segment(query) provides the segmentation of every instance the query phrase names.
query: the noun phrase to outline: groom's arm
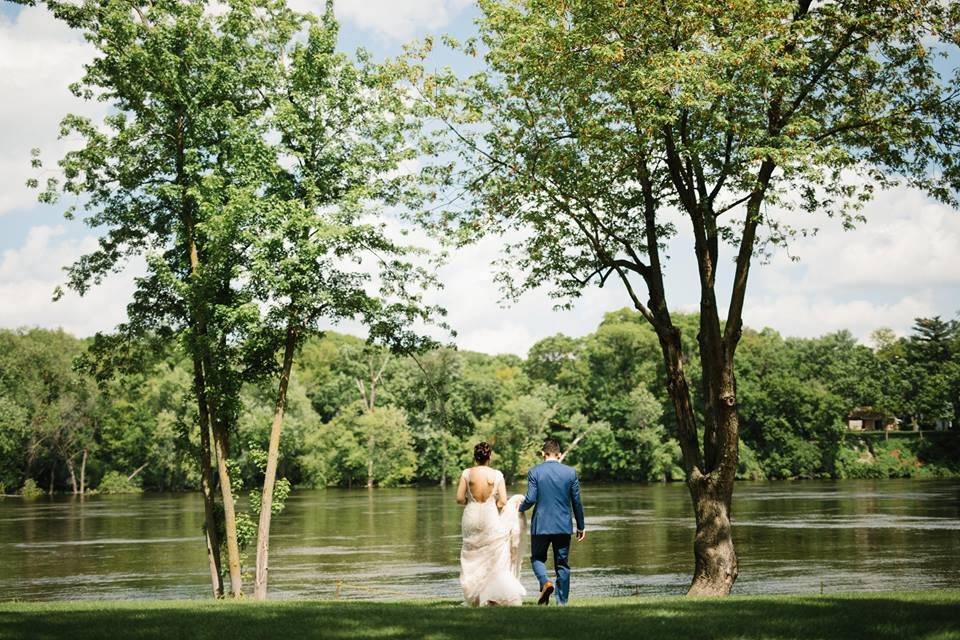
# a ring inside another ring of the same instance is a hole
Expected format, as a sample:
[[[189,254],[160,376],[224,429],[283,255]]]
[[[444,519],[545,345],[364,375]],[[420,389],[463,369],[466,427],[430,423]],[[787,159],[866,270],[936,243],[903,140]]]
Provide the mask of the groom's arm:
[[[585,529],[584,514],[578,477],[575,472],[571,488],[571,502],[573,507],[574,515],[578,532],[583,532]]]
[[[538,497],[537,493],[537,479],[532,468],[528,473],[527,480],[528,482],[527,489],[524,500],[519,509],[520,512],[524,512],[534,506],[535,506]]]

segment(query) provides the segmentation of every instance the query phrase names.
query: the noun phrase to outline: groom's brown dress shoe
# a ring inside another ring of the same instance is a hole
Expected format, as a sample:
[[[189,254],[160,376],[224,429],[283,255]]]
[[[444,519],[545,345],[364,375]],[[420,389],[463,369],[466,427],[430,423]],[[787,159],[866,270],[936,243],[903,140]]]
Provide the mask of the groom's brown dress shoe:
[[[546,582],[541,590],[540,595],[538,602],[538,605],[545,605],[549,604],[549,599],[554,591],[554,586],[551,581]]]

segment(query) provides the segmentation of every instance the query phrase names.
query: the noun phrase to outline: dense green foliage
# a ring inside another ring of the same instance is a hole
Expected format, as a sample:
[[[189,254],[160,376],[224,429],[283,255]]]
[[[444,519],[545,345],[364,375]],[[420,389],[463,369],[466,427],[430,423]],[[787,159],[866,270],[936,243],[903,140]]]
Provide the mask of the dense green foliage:
[[[557,628],[573,637],[622,639],[711,638],[783,640],[814,638],[889,640],[912,638],[960,639],[960,623],[955,613],[960,605],[960,591],[942,591],[873,593],[815,596],[736,596],[730,599],[658,598],[573,599],[570,607],[477,608],[468,610],[454,603],[438,602],[363,603],[292,601],[273,602],[255,606],[243,603],[120,601],[0,604],[0,640],[70,637],[79,640],[105,637],[105,630],[121,628],[130,640],[177,637],[220,639],[225,634],[235,640],[270,637],[351,638],[433,638],[446,640],[476,638],[480,629],[484,638],[545,640],[557,637]],[[704,631],[704,620],[710,620],[709,632]],[[215,616],[217,625],[208,623]]]
[[[653,332],[638,313],[624,310],[608,313],[596,331],[579,339],[560,335],[540,340],[525,358],[441,349],[415,357],[392,357],[354,337],[331,332],[306,342],[294,367],[280,452],[279,476],[299,486],[389,486],[449,478],[470,461],[471,448],[480,438],[494,442],[495,462],[512,481],[534,462],[537,446],[544,435],[555,435],[566,445],[580,438],[568,457],[585,478],[645,481],[681,480],[680,453]],[[872,349],[844,331],[814,339],[784,338],[772,329],[745,332],[738,359],[743,431],[739,474],[741,478],[804,478],[938,477],[960,473],[960,442],[954,433],[929,433],[939,419],[958,421],[954,390],[960,381],[960,333],[956,322],[919,318],[911,336],[899,338],[875,331]],[[98,386],[73,364],[89,343],[58,331],[1,331],[0,380],[0,482],[12,493],[30,479],[43,490],[70,490],[84,450],[88,451],[86,485],[99,490],[182,490],[198,486],[195,431],[188,425],[193,405],[189,360],[172,353]],[[234,441],[237,485],[257,487],[264,464],[264,450],[273,410],[273,387],[266,384],[244,386]],[[851,433],[845,426],[846,413],[865,404],[897,415],[900,429],[885,439],[882,432]],[[699,376],[693,344],[687,349],[692,376]],[[695,327],[695,316],[683,316],[678,321]],[[911,430],[914,424],[928,432],[921,438]],[[144,464],[131,483],[125,479]]]

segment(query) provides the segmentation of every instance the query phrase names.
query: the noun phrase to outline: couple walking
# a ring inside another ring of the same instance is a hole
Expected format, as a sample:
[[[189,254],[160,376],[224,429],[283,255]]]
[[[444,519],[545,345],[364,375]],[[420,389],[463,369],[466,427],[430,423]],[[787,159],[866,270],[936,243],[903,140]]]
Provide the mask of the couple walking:
[[[529,471],[526,495],[517,494],[508,499],[503,474],[489,466],[492,450],[489,444],[482,442],[474,448],[475,465],[462,472],[457,491],[457,502],[466,507],[462,516],[461,583],[465,601],[469,606],[520,605],[526,591],[520,582],[521,542],[525,528],[524,512],[533,508],[530,536],[532,567],[541,587],[537,604],[546,605],[555,592],[557,605],[567,604],[570,578],[569,553],[573,531],[572,520],[576,518],[576,539],[581,542],[585,537],[583,509],[576,471],[561,462],[563,456],[558,442],[552,438],[545,441],[541,451],[544,461]],[[548,579],[546,561],[552,547],[556,581]]]

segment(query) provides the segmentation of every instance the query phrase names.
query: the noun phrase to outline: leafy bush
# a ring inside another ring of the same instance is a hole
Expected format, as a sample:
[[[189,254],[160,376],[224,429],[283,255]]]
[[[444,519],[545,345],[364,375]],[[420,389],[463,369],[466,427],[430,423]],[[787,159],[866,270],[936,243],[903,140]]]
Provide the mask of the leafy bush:
[[[291,489],[291,484],[286,478],[280,477],[275,480],[271,506],[271,515],[277,515],[284,510],[286,501],[289,496]],[[260,513],[262,505],[262,490],[252,490],[249,495],[249,500],[251,513],[258,517]]]
[[[764,426],[764,441],[759,451],[765,476],[770,478],[785,479],[802,477],[809,478],[819,476],[823,466],[823,452],[819,443],[809,440],[801,434],[796,433],[792,424],[783,418],[775,418],[769,424]]]
[[[19,492],[19,494],[25,498],[35,498],[43,495],[43,491],[38,486],[34,480],[28,478],[24,483]]]
[[[138,478],[131,479],[122,473],[117,471],[109,471],[103,476],[96,492],[107,494],[141,493],[142,489]]]
[[[744,480],[762,480],[766,478],[762,465],[755,452],[741,439],[738,445],[738,460],[737,479]]]
[[[923,462],[917,453],[926,447],[922,441],[896,438],[869,444],[865,442],[846,443],[841,446],[836,457],[834,474],[837,478],[870,479],[920,477],[951,477],[957,474],[948,467],[943,465]]]

